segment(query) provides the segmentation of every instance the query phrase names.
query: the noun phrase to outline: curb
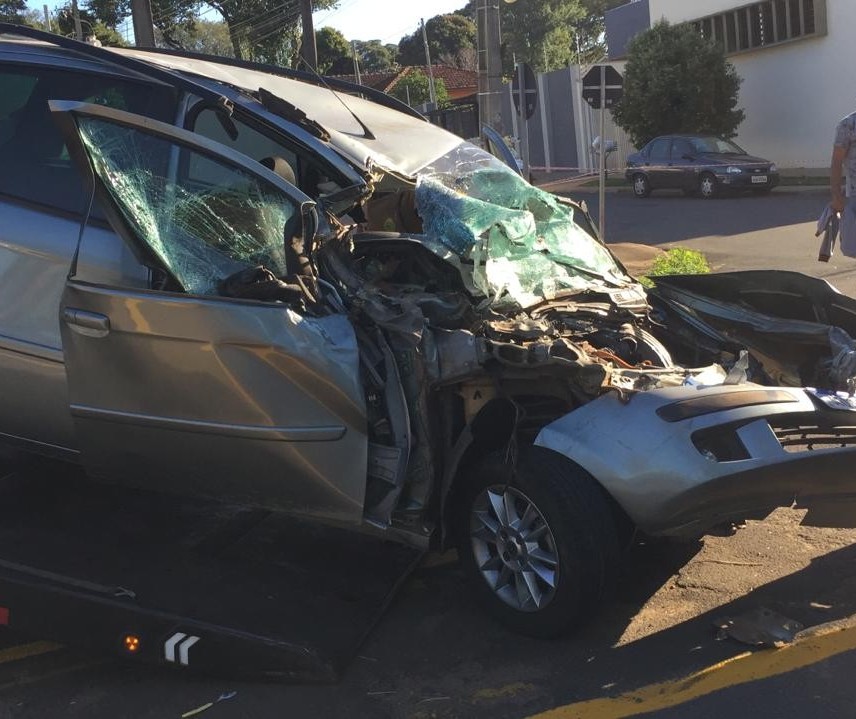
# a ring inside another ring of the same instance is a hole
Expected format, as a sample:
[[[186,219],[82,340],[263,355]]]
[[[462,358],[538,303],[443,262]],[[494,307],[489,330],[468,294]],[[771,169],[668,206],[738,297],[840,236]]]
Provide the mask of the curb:
[[[532,715],[529,719],[620,719],[676,707],[729,688],[797,671],[840,654],[856,650],[856,616],[808,628],[796,635],[794,642],[777,648],[743,652],[733,657],[680,678],[650,685],[613,697],[603,697],[577,702]]]

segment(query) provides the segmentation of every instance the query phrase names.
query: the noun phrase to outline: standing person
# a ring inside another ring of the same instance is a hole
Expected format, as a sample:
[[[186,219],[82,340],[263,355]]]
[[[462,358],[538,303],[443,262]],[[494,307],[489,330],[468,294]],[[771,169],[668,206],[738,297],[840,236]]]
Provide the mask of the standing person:
[[[831,209],[840,213],[840,245],[842,254],[852,257],[856,256],[856,111],[840,120],[836,127],[833,152],[830,169]],[[842,173],[845,177],[845,189],[842,193],[841,181]]]

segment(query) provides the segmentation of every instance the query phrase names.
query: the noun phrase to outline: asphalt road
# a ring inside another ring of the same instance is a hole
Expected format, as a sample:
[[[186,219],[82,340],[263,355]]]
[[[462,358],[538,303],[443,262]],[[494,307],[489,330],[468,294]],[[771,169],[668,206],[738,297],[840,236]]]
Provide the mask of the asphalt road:
[[[828,201],[828,191],[821,188],[800,188],[778,187],[768,196],[745,195],[709,200],[684,197],[681,192],[659,191],[644,199],[637,199],[628,191],[609,192],[606,197],[605,236],[607,243],[637,243],[666,249],[679,246],[701,251],[706,255],[714,271],[753,269],[776,269],[797,271],[825,279],[847,295],[856,296],[856,258],[848,258],[836,253],[828,263],[817,262],[820,240],[815,237],[816,220]],[[597,191],[588,190],[572,196],[585,199],[593,216],[598,218]]]
[[[856,612],[856,531],[801,527],[801,512],[784,508],[763,521],[749,522],[731,536],[711,536],[698,543],[636,545],[626,558],[614,601],[574,637],[550,642],[530,640],[506,632],[480,613],[466,589],[453,556],[433,556],[408,580],[386,616],[368,638],[338,684],[317,686],[237,682],[133,665],[111,657],[90,656],[6,632],[0,633],[0,719],[157,719],[201,716],[205,719],[255,717],[428,719],[434,717],[526,717],[554,709],[553,717],[612,717],[641,715],[663,717],[777,716],[786,719],[809,716],[853,716],[849,685],[855,655],[843,645],[801,645],[795,671],[781,675],[762,653],[746,656],[747,647],[733,639],[718,639],[714,623],[766,608],[809,627],[849,618]],[[778,268],[806,271],[830,279],[841,289],[856,295],[856,260],[835,260],[828,265],[817,264],[813,222],[825,201],[824,194],[777,191],[769,197],[705,201],[664,194],[640,201],[625,193],[610,193],[607,202],[607,240],[663,246],[687,246],[704,251],[716,269]],[[698,693],[713,680],[718,691],[705,695]],[[595,212],[596,193],[584,196]]]

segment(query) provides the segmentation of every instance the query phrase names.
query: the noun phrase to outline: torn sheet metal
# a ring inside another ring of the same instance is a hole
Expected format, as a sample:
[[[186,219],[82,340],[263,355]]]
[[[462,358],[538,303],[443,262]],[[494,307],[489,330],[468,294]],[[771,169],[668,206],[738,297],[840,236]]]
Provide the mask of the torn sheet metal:
[[[734,617],[721,617],[713,621],[717,631],[717,639],[731,638],[748,645],[758,647],[777,647],[793,642],[795,635],[804,628],[802,624],[764,607],[760,607]]]
[[[684,323],[723,347],[745,347],[767,375],[770,384],[793,386],[817,385],[847,392],[856,391],[856,301],[838,293],[828,283],[792,272],[758,271],[695,276],[674,276],[655,278],[656,289],[648,294],[676,320],[669,329],[676,332],[678,323]]]

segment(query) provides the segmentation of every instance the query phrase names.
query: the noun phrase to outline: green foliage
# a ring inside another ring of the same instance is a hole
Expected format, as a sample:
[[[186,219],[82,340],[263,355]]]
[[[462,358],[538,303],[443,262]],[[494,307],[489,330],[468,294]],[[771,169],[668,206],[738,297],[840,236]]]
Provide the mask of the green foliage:
[[[204,54],[226,57],[233,57],[233,49],[230,38],[228,28],[224,22],[214,22],[200,19],[195,21],[192,27],[177,26],[173,31],[172,44],[187,50]],[[156,35],[156,42],[160,39]]]
[[[514,58],[528,62],[536,71],[547,71],[577,63],[577,59],[584,64],[600,61],[606,53],[603,15],[605,11],[624,4],[628,0],[517,0],[513,3],[499,2],[501,16],[503,71],[506,76],[512,76]],[[476,0],[469,0],[464,8],[456,12],[476,21]]]
[[[719,46],[704,38],[689,25],[671,25],[663,20],[649,30],[639,35],[630,42],[624,76],[624,96],[613,110],[615,120],[630,136],[636,146],[640,147],[657,135],[673,133],[711,134],[728,138],[733,137],[746,114],[737,105],[741,80]]]
[[[167,46],[182,48],[180,39],[194,32],[200,6],[199,0],[151,0],[151,5],[155,28],[162,43]]]
[[[205,4],[216,9],[227,24],[235,57],[265,63],[290,66],[296,66],[300,59],[301,28],[299,4],[295,3],[283,3],[279,0],[206,0]],[[335,4],[337,0],[313,0],[313,8],[319,11]]]
[[[109,28],[117,28],[124,20],[130,16],[130,0],[86,0],[81,5],[81,9]]]
[[[347,67],[347,63],[352,63],[350,43],[339,30],[329,27],[323,27],[316,31],[316,44],[318,65],[317,69],[322,74],[343,74],[340,67]],[[350,72],[345,69],[345,73]]]
[[[123,46],[127,45],[124,39],[113,27],[109,27],[103,22],[86,9],[80,9],[79,14],[83,36],[86,38],[94,35],[104,46]],[[68,4],[57,9],[53,15],[54,31],[67,36],[74,36],[76,29],[71,5]]]
[[[465,48],[473,49],[477,46],[475,22],[462,15],[453,13],[433,17],[428,20],[425,27],[432,64],[437,62],[442,56],[454,56]],[[398,46],[398,61],[403,65],[425,65],[426,61],[421,27],[413,33],[402,38]]]
[[[673,248],[658,257],[645,277],[639,278],[643,285],[650,287],[654,284],[649,278],[655,276],[682,274],[708,274],[711,270],[706,258],[703,254],[697,251],[684,248]]]
[[[396,83],[390,93],[393,96],[404,102],[409,102],[411,106],[419,105],[430,101],[429,77],[419,69],[408,73]],[[449,97],[444,81],[440,78],[435,78],[435,90],[438,107],[448,106]]]
[[[397,50],[397,46],[393,45],[383,45],[380,40],[375,40],[365,41],[355,41],[355,45],[360,65],[361,72],[382,72],[390,70],[396,66]]]
[[[4,22],[20,24],[24,24],[27,14],[27,6],[25,0],[0,0],[0,22]]]
[[[536,72],[545,70],[549,63],[553,66],[563,66],[573,63],[575,55],[572,29],[587,16],[585,9],[579,0],[517,0],[513,4],[500,3],[503,52],[503,71],[509,75],[513,72],[513,58],[528,63]]]

